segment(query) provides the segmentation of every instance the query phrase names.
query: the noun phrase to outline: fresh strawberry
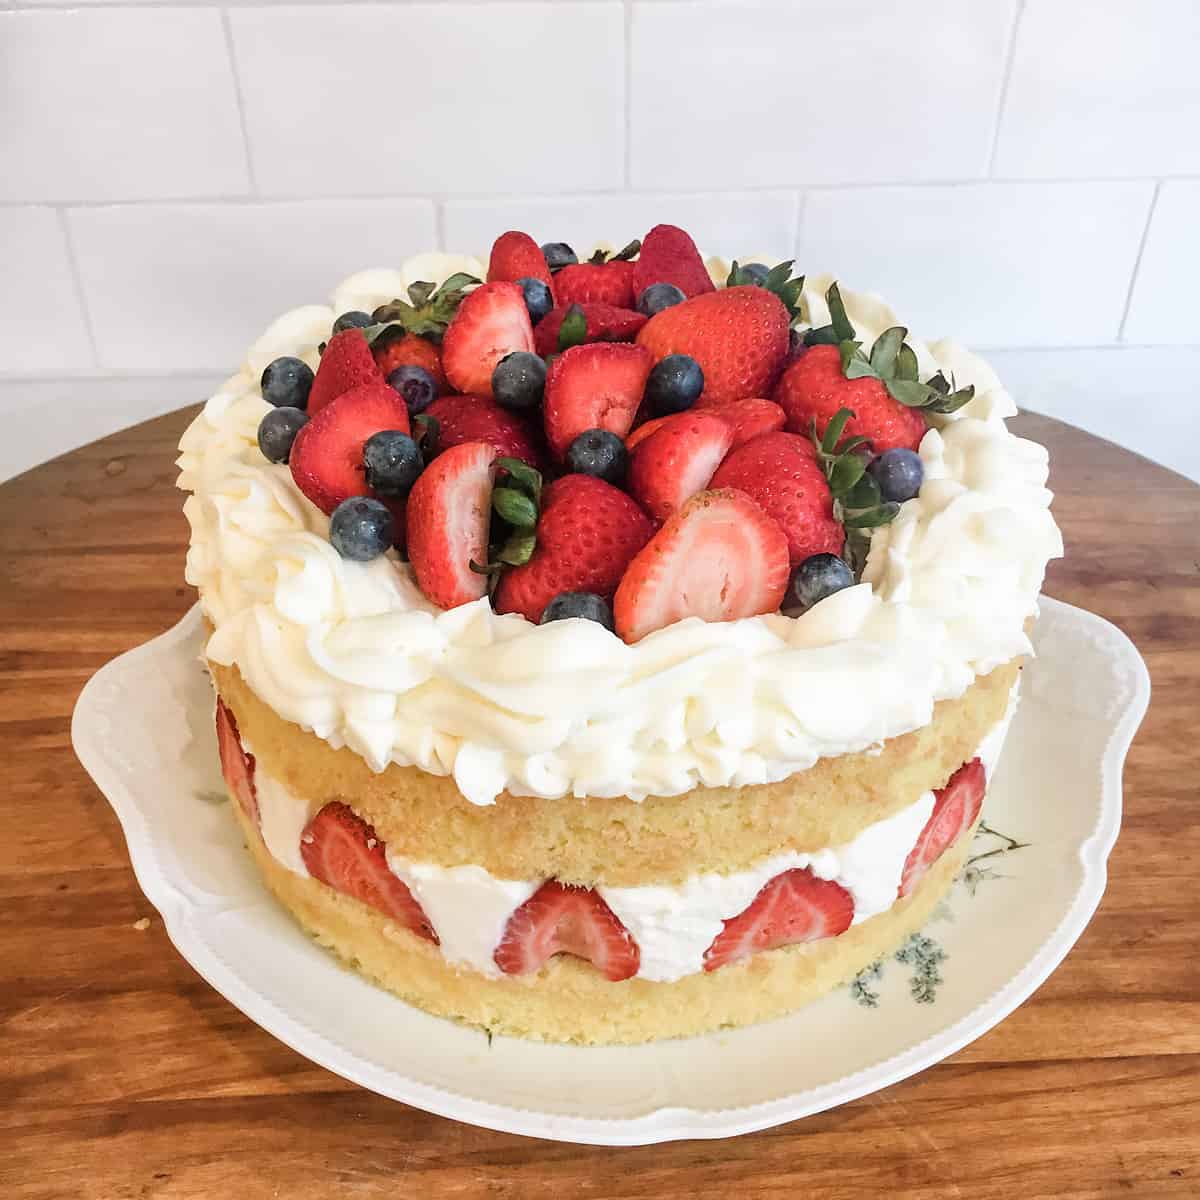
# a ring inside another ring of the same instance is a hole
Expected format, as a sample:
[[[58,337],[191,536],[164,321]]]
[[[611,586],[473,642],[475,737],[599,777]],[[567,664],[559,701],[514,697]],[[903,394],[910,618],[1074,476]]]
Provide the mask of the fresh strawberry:
[[[844,406],[855,414],[846,424],[843,435],[847,438],[861,436],[869,438],[876,455],[895,448],[917,449],[928,427],[920,410],[903,405],[889,394],[881,380],[866,376],[850,380],[844,376],[839,348],[832,345],[818,345],[809,348],[783,373],[774,392],[774,398],[786,411],[789,430],[808,436],[815,420],[817,436],[822,436],[831,418]]]
[[[778,610],[789,580],[788,540],[778,524],[744,493],[730,488],[700,492],[674,514],[629,564],[613,599],[616,632],[628,643],[689,616],[711,622],[733,620]]]
[[[495,964],[507,975],[522,975],[537,971],[555,954],[566,953],[588,960],[612,982],[626,980],[636,974],[640,964],[640,952],[636,942],[599,894],[594,890],[548,880],[510,916],[494,954]]]
[[[986,788],[985,769],[980,759],[975,758],[957,770],[942,789],[936,791],[933,811],[905,862],[898,891],[900,897],[908,895],[948,848],[954,844],[974,825],[980,814]]]
[[[693,240],[684,230],[669,225],[657,225],[644,238],[634,274],[634,292],[637,297],[650,285],[656,283],[670,283],[681,289],[687,297],[693,297],[715,291],[715,286]]]
[[[336,891],[350,896],[378,910],[421,938],[437,944],[439,939],[425,913],[404,882],[391,871],[386,861],[386,844],[376,836],[375,829],[344,803],[333,801],[321,808],[310,821],[301,836],[300,853],[306,867],[311,875]]]
[[[478,396],[447,395],[439,398],[427,409],[425,415],[435,418],[439,424],[437,445],[440,452],[465,442],[487,442],[494,446],[498,454],[520,459],[535,467],[540,467],[542,458],[536,434],[522,417],[496,404],[494,400]]]
[[[487,559],[492,489],[495,473],[496,448],[485,442],[464,442],[440,453],[420,475],[409,494],[406,509],[407,552],[419,586],[427,598],[445,610],[482,598],[487,591],[487,576],[470,568],[471,561],[483,565]]]
[[[814,941],[839,935],[852,925],[855,904],[850,893],[835,881],[817,878],[809,868],[795,868],[777,875],[766,884],[743,912],[724,922],[724,927],[704,954],[704,970],[711,971],[746,958],[757,952],[781,946]]]
[[[308,415],[311,419],[332,400],[355,387],[372,382],[382,382],[383,378],[361,329],[351,328],[335,334],[330,338],[322,355],[309,394],[307,408]]]
[[[706,488],[731,445],[733,432],[725,421],[711,413],[688,411],[666,417],[653,433],[638,444],[631,457],[628,477],[630,493],[656,522],[661,523],[693,496]]]
[[[437,384],[439,391],[446,390],[446,380],[438,348],[425,337],[406,333],[399,337],[388,340],[381,339],[382,345],[376,344],[373,350],[373,356],[381,374],[385,378],[398,367],[407,365],[419,367],[429,372]]]
[[[631,454],[635,448],[679,414],[671,414],[666,416],[646,420],[636,425],[624,440],[627,452]]]
[[[786,415],[780,406],[766,399],[754,398],[719,404],[705,403],[703,394],[694,410],[709,412],[725,421],[733,432],[732,450],[763,434],[782,430],[786,422]]]
[[[549,369],[545,386],[544,417],[547,439],[555,456],[561,459],[575,437],[589,429],[605,429],[622,437],[629,431],[639,406],[653,359],[649,352],[638,346],[597,343],[572,347],[554,360]]]
[[[534,551],[528,562],[504,571],[494,599],[497,612],[520,612],[531,622],[538,622],[547,603],[562,591],[591,592],[610,599],[630,561],[653,535],[654,526],[631,498],[614,486],[590,475],[569,474],[548,485],[543,492]]]
[[[299,489],[323,512],[331,514],[339,503],[351,496],[371,494],[366,482],[363,455],[364,444],[375,433],[385,430],[410,431],[407,406],[397,392],[380,380],[351,389],[324,406],[297,434],[289,459],[292,475]]]
[[[219,696],[216,702],[216,730],[222,774],[228,791],[235,797],[246,815],[257,828],[261,824],[254,779],[255,771],[255,757],[245,751],[241,742],[236,719]]]
[[[624,309],[632,309],[635,302],[634,279],[637,264],[627,261],[618,260],[606,262],[591,262],[570,265],[559,271],[555,278],[555,293],[558,305],[600,303]]]
[[[648,319],[644,315],[628,309],[600,303],[581,304],[586,322],[585,342],[613,342],[632,341]],[[544,358],[557,352],[560,328],[572,306],[560,305],[552,310],[537,325],[534,334],[536,352]]]
[[[445,332],[442,349],[442,364],[447,380],[459,392],[492,397],[492,372],[499,360],[514,351],[534,351],[532,326],[520,286],[512,281],[483,284],[463,299]]]
[[[787,537],[791,565],[795,566],[811,555],[821,553],[840,554],[844,541],[844,528],[834,517],[832,495],[824,472],[818,462],[811,441],[798,435],[785,432],[774,432],[760,436],[731,452],[712,477],[712,486],[736,488],[746,493],[780,525]]]
[[[638,334],[637,343],[651,350],[655,363],[670,354],[686,354],[698,361],[704,373],[704,399],[709,406],[768,394],[787,353],[790,321],[786,307],[775,294],[757,286],[738,286],[695,298],[666,309],[653,316]]]
[[[525,278],[539,279],[550,286],[552,294],[556,294],[556,282],[553,278],[542,251],[528,234],[516,231],[510,231],[501,235],[492,247],[487,276],[488,282],[515,281]]]

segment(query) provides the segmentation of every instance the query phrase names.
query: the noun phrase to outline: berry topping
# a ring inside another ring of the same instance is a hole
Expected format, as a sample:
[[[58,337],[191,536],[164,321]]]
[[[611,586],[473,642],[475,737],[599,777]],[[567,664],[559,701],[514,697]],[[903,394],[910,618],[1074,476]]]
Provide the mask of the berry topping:
[[[866,469],[874,479],[884,500],[899,503],[914,498],[918,493],[923,481],[923,466],[921,458],[915,451],[904,448],[896,448],[884,452],[869,463]]]
[[[532,466],[539,466],[541,459],[536,434],[522,416],[500,406],[493,400],[478,396],[446,395],[433,403],[424,415],[436,419],[439,429],[437,443],[440,451],[465,442],[484,441],[494,446],[498,454],[520,459]]]
[[[684,230],[668,225],[657,225],[643,239],[634,277],[634,292],[639,297],[651,284],[666,283],[676,285],[688,298],[715,291],[711,277],[691,237]]]
[[[555,954],[566,953],[588,960],[610,980],[615,982],[635,976],[640,964],[639,948],[627,930],[596,891],[549,880],[510,916],[494,955],[495,964],[507,975],[522,975],[537,971]]]
[[[672,354],[687,354],[698,362],[704,374],[705,400],[714,405],[767,394],[781,367],[787,351],[790,318],[784,303],[772,292],[760,287],[742,286],[700,296],[658,313],[649,320],[637,336],[637,342],[651,351],[656,362]]]
[[[486,563],[496,449],[485,441],[464,442],[443,451],[422,473],[409,494],[406,516],[408,554],[420,589],[429,600],[447,610],[483,597],[487,590],[487,576],[470,566]]]
[[[791,564],[795,565],[811,555],[822,552],[840,553],[844,542],[844,530],[834,514],[833,497],[824,472],[809,441],[794,433],[774,432],[753,439],[730,453],[712,478],[712,486],[736,488],[747,494],[776,521],[787,537]]]
[[[731,445],[732,433],[728,425],[713,413],[679,413],[665,419],[652,435],[639,442],[631,454],[629,474],[629,490],[651,517],[660,524],[685,504],[690,498],[706,488]]]
[[[513,351],[530,351],[534,349],[533,332],[521,287],[514,282],[496,282],[482,285],[463,299],[445,333],[442,350],[443,366],[449,383],[459,392],[491,396],[492,372],[499,361]]]
[[[841,557],[830,553],[817,553],[802,560],[793,573],[784,602],[784,609],[791,615],[800,615],[825,598],[841,590],[854,585],[854,577],[849,567]]]
[[[383,378],[364,335],[359,329],[349,329],[331,336],[320,361],[309,394],[307,410],[313,417],[332,400],[356,387],[366,383],[381,382]]]
[[[779,405],[761,398],[752,398],[716,405],[707,404],[703,395],[697,405],[697,411],[711,412],[729,424],[733,434],[732,450],[763,434],[783,430],[787,417]]]
[[[528,351],[516,351],[504,357],[497,363],[492,376],[492,390],[496,403],[510,409],[522,410],[534,408],[542,403],[547,370],[544,360],[536,354]]]
[[[583,334],[570,340],[570,345],[588,342],[609,342],[632,341],[646,322],[646,317],[633,311],[604,304],[589,303],[584,305],[563,305],[556,308],[540,322],[535,330],[535,346],[537,354],[547,357],[569,346],[559,346],[564,323],[574,310],[581,312],[583,319]]]
[[[307,414],[300,409],[293,407],[280,407],[268,411],[260,422],[257,433],[258,445],[265,458],[271,463],[287,463],[296,437],[308,420]]]
[[[636,302],[636,310],[648,318],[665,309],[682,303],[688,298],[681,289],[670,283],[656,283],[649,286],[638,295]]]
[[[331,331],[336,334],[349,329],[364,329],[374,324],[372,316],[364,311],[352,310],[342,314],[335,319]]]
[[[381,381],[361,386],[345,393],[321,408],[300,431],[293,445],[289,463],[293,477],[303,494],[325,513],[331,514],[342,501],[352,496],[368,494],[369,488],[365,474],[364,447],[369,437],[383,430],[409,431],[408,413],[404,403],[393,389]]]
[[[551,271],[541,250],[529,235],[518,231],[510,231],[501,235],[492,246],[487,276],[488,282],[517,282],[523,279],[539,280],[553,291]]]
[[[645,398],[651,409],[656,415],[663,416],[684,411],[692,407],[698,400],[704,388],[704,373],[697,361],[685,354],[670,354],[655,364],[647,379]]]
[[[540,248],[544,257],[545,262],[552,272],[578,262],[577,254],[566,242],[552,242],[543,244]]]
[[[332,513],[330,521],[330,542],[342,558],[362,562],[369,561],[381,555],[392,545],[394,524],[392,512],[379,500],[363,496],[356,496],[343,501]]]
[[[655,432],[671,421],[673,417],[681,414],[672,414],[671,416],[654,418],[643,422],[635,427],[624,440],[627,452],[631,454],[637,446],[643,442]]]
[[[273,360],[263,371],[260,382],[263,399],[273,406],[306,410],[314,378],[313,370],[299,358],[285,356]]]
[[[498,613],[519,612],[532,622],[538,622],[550,601],[563,592],[588,592],[610,599],[631,560],[648,543],[654,527],[636,503],[620,489],[589,475],[569,474],[548,485],[542,494],[541,509],[536,528],[536,542],[528,561],[503,572],[493,600]]]
[[[635,642],[652,632],[690,616],[709,621],[726,621],[777,611],[788,583],[788,541],[780,526],[744,493],[729,488],[698,493],[673,515],[629,565],[614,596],[615,629],[626,642]]]
[[[585,592],[563,592],[551,600],[544,609],[539,623],[544,624],[558,620],[573,618],[589,620],[600,624],[610,631],[614,628],[611,607],[605,599],[593,593]]]
[[[402,367],[422,368],[434,381],[434,396],[445,390],[446,382],[439,349],[425,337],[403,333],[398,336],[391,331],[397,326],[390,326],[372,342],[373,355],[381,373],[391,382],[391,373]]]
[[[544,415],[546,435],[553,453],[561,459],[576,437],[587,430],[604,429],[623,437],[629,431],[640,403],[653,359],[650,353],[640,346],[596,343],[572,348],[555,359],[548,372],[545,393]]]
[[[625,445],[619,436],[604,429],[591,429],[581,434],[572,441],[566,455],[566,464],[570,472],[594,476],[616,486],[624,484],[629,458]]]
[[[632,308],[635,299],[634,284],[635,264],[628,260],[638,253],[641,244],[635,240],[610,259],[603,251],[599,251],[586,263],[566,266],[555,275],[555,291],[559,304],[584,303],[604,303],[623,308]]]
[[[364,461],[366,482],[371,489],[382,496],[397,496],[406,494],[412,487],[424,466],[423,457],[417,443],[408,434],[395,430],[385,430],[372,435],[364,445]]]
[[[516,281],[522,289],[523,296],[531,322],[535,326],[554,308],[555,302],[554,294],[548,284],[537,278],[522,277]]]
[[[711,971],[747,958],[757,952],[787,945],[814,941],[839,935],[851,925],[854,913],[854,900],[846,889],[834,881],[818,879],[809,868],[796,868],[782,873],[768,882],[743,912],[724,922],[724,927],[704,955],[704,969]]]
[[[245,751],[242,745],[236,720],[231,711],[218,696],[216,704],[216,730],[221,768],[226,787],[238,802],[246,816],[256,827],[260,825],[260,817],[254,780],[255,768],[255,757]]]
[[[974,825],[980,814],[986,788],[986,773],[981,761],[977,757],[958,769],[943,788],[935,792],[934,809],[904,865],[897,896],[907,896],[948,848],[954,844]]]
[[[312,876],[324,884],[377,910],[423,939],[437,944],[439,940],[423,910],[406,885],[388,868],[385,843],[378,838],[373,827],[342,802],[330,802],[318,811],[301,834],[300,852],[305,865]]]
[[[436,380],[432,374],[423,367],[412,365],[400,365],[387,375],[386,381],[403,399],[410,416],[414,416],[426,410],[438,396],[439,388]]]

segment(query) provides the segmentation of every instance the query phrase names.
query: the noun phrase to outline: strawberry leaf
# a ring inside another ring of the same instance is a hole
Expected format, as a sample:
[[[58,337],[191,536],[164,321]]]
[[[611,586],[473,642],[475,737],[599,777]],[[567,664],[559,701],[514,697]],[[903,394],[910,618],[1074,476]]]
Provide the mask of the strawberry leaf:
[[[839,347],[842,359],[843,373],[847,379],[854,379],[866,377],[880,379],[879,374],[871,363],[861,354],[860,343],[853,341],[843,341]]]
[[[853,453],[840,455],[833,464],[829,474],[830,488],[834,495],[846,496],[865,474],[866,464],[862,457]]]
[[[572,305],[561,324],[559,331],[557,346],[559,352],[563,352],[579,344],[583,343],[587,335],[587,320],[582,308],[578,305]]]
[[[630,261],[640,253],[641,243],[639,239],[634,239],[614,255],[611,261]]]
[[[826,293],[826,300],[830,311],[832,327],[837,335],[839,342],[850,341],[856,339],[856,332],[848,317],[836,281],[830,285]]]
[[[919,377],[919,369],[916,355],[907,342],[903,342],[899,349],[894,370],[894,377],[901,380],[917,381]]]
[[[833,455],[847,423],[856,414],[851,410],[842,406],[831,419],[821,440],[817,444],[820,451],[826,455]],[[813,427],[815,439],[815,420],[814,418]]]
[[[821,327],[807,330],[804,334],[804,344],[809,347],[820,345],[838,345],[840,341],[832,325],[827,325]]]
[[[870,364],[880,378],[888,378],[894,375],[898,355],[908,333],[904,327],[894,326],[882,332],[873,344],[870,354]]]
[[[524,530],[516,530],[503,544],[496,556],[497,564],[506,564],[512,566],[518,566],[528,562],[536,546],[536,536],[532,531]]]
[[[504,456],[496,459],[496,465],[508,474],[507,484],[521,490],[535,505],[539,505],[543,481],[541,473],[520,459]]]
[[[426,304],[437,288],[434,283],[426,281],[416,281],[408,287],[407,293],[413,306],[419,308]]]
[[[492,494],[492,505],[498,515],[518,529],[529,530],[537,524],[538,508],[532,499],[522,491],[507,487],[496,487]]]
[[[870,509],[879,505],[882,498],[878,484],[872,476],[864,473],[842,499],[846,508],[852,510]]]
[[[900,506],[897,502],[885,502],[876,508],[845,516],[842,524],[848,529],[866,529],[875,528],[891,522],[899,512]]]
[[[928,410],[936,413],[945,414],[953,413],[970,401],[974,396],[974,384],[955,391],[948,395],[932,401],[926,406]]]

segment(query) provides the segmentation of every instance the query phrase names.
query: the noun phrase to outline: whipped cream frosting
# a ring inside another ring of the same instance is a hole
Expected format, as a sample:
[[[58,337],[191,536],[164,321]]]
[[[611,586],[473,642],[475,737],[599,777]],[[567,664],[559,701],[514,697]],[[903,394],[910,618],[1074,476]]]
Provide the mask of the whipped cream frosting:
[[[446,612],[424,599],[406,565],[389,555],[364,564],[342,559],[328,542],[328,519],[298,490],[286,466],[269,464],[258,450],[255,431],[266,409],[257,381],[267,361],[291,353],[315,366],[336,311],[373,308],[419,278],[439,282],[457,270],[482,274],[477,258],[429,253],[392,270],[360,272],[337,288],[332,306],[306,306],[284,314],[253,344],[240,371],[223,384],[184,434],[178,462],[191,534],[186,571],[215,630],[206,649],[210,660],[238,668],[250,687],[278,713],[338,747],[349,746],[379,772],[394,762],[452,778],[468,801],[486,806],[502,791],[543,797],[675,795],[699,786],[737,786],[780,780],[826,756],[864,750],[928,723],[936,701],[961,695],[978,675],[1032,649],[1023,627],[1035,608],[1046,563],[1063,549],[1049,506],[1046,451],[1006,430],[1016,406],[987,364],[952,341],[911,341],[924,375],[940,368],[977,394],[958,414],[935,418],[920,447],[926,483],[893,523],[874,533],[862,582],[824,600],[798,619],[775,614],[722,623],[685,619],[629,646],[595,623],[571,619],[537,627],[518,615],[496,615],[486,599]],[[880,300],[842,290],[848,313],[866,344],[897,319]],[[827,322],[827,276],[808,279],[803,298],[811,324]],[[724,264],[709,260],[718,279]]]

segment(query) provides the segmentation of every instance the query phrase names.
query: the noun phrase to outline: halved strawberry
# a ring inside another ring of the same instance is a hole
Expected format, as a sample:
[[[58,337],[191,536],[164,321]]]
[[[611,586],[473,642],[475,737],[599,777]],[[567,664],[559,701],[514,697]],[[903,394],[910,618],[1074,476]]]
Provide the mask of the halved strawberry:
[[[582,309],[586,324],[585,343],[632,341],[649,318],[640,313],[608,304],[588,302],[577,306]],[[573,305],[558,305],[539,322],[534,332],[536,352],[545,358],[557,352],[559,334],[563,322]]]
[[[555,954],[566,953],[588,960],[612,982],[626,980],[636,974],[640,964],[640,949],[625,927],[595,890],[548,880],[510,916],[494,955],[495,964],[506,974],[521,975],[537,971]]]
[[[495,447],[498,454],[520,459],[535,467],[541,467],[542,453],[538,445],[540,438],[528,421],[519,415],[496,404],[494,400],[478,396],[449,395],[438,398],[426,411],[427,415],[436,419],[439,424],[436,446],[438,453],[467,441],[487,442]]]
[[[626,451],[631,454],[635,448],[679,414],[671,414],[663,417],[654,418],[644,421],[631,430],[625,440]]]
[[[704,969],[709,972],[748,957],[756,952],[781,946],[818,940],[839,935],[852,925],[855,903],[849,892],[835,881],[818,879],[808,868],[794,868],[769,880],[743,912],[724,922],[724,927],[704,954]]]
[[[986,776],[982,761],[977,757],[958,769],[943,788],[936,791],[934,809],[905,863],[898,891],[900,897],[908,895],[948,848],[957,842],[974,824],[980,814],[986,789]]]
[[[260,815],[254,781],[255,767],[255,757],[244,750],[241,742],[236,718],[219,696],[216,702],[216,730],[222,774],[228,791],[235,797],[246,815],[257,828],[260,824]]]
[[[840,554],[844,543],[844,527],[834,516],[832,492],[809,439],[788,432],[773,432],[758,437],[729,453],[712,478],[712,486],[736,488],[746,493],[777,522],[787,536],[791,563],[794,567],[809,556],[820,553]]]
[[[650,436],[640,441],[631,456],[628,475],[629,491],[655,521],[661,523],[693,496],[706,488],[732,444],[732,431],[726,422],[711,413],[688,411],[665,417]]]
[[[753,398],[717,404],[705,402],[703,393],[695,407],[696,411],[710,412],[725,421],[733,432],[732,450],[763,434],[782,430],[786,422],[786,415],[781,407],[773,402],[762,398]]]
[[[377,381],[354,388],[325,405],[297,434],[288,461],[297,487],[323,512],[331,514],[339,503],[351,496],[371,494],[366,482],[363,455],[364,444],[372,435],[384,430],[397,430],[407,434],[410,430],[407,406],[397,392],[383,382]]]
[[[442,346],[442,364],[447,380],[459,392],[492,397],[492,372],[498,361],[513,351],[534,351],[533,332],[521,287],[513,282],[495,282],[481,285],[463,299],[445,333]]]
[[[561,460],[574,438],[590,429],[604,429],[623,437],[629,430],[639,406],[653,359],[650,353],[634,345],[597,343],[572,347],[553,361],[547,374],[544,403],[545,430],[552,453]]]
[[[308,398],[307,411],[311,419],[332,400],[358,386],[373,382],[383,382],[383,377],[361,329],[351,328],[333,335],[329,340],[319,363]]]
[[[540,248],[528,234],[517,231],[509,231],[499,236],[493,245],[490,257],[487,278],[488,282],[510,281],[514,282],[523,278],[539,279],[551,287],[551,293],[555,295],[555,282]]]
[[[690,616],[713,622],[743,618],[778,610],[789,580],[788,540],[778,524],[744,493],[730,488],[700,492],[674,514],[629,564],[614,597],[615,632],[632,644],[651,632]]]
[[[496,471],[494,461],[497,456],[495,447],[485,442],[467,442],[454,446],[438,455],[420,475],[409,494],[406,511],[407,552],[418,583],[426,598],[446,610],[481,598],[487,591],[487,576],[471,569],[470,563],[484,564],[487,559],[492,487]]]
[[[439,939],[429,920],[405,883],[392,872],[387,864],[385,843],[377,837],[374,828],[343,802],[330,802],[320,809],[310,821],[301,835],[300,852],[305,865],[312,876],[328,886],[378,910],[423,939],[438,944]]]
[[[692,238],[682,229],[669,225],[657,225],[643,239],[634,275],[634,296],[639,296],[651,284],[662,282],[678,286],[688,298],[715,291],[715,286]]]
[[[528,562],[504,571],[493,601],[499,613],[519,612],[536,624],[548,602],[562,592],[590,592],[610,599],[630,561],[651,537],[655,528],[635,502],[618,488],[595,477],[571,473],[549,484],[543,492],[534,551]]]
[[[555,293],[559,305],[601,303],[624,309],[632,309],[635,303],[634,278],[637,264],[629,261],[616,260],[607,262],[591,262],[569,265],[560,270],[555,278]]]
[[[438,348],[425,337],[406,333],[386,341],[382,336],[372,349],[373,356],[381,374],[385,378],[398,367],[407,365],[420,367],[429,372],[434,379],[440,392],[446,389],[446,380]]]

